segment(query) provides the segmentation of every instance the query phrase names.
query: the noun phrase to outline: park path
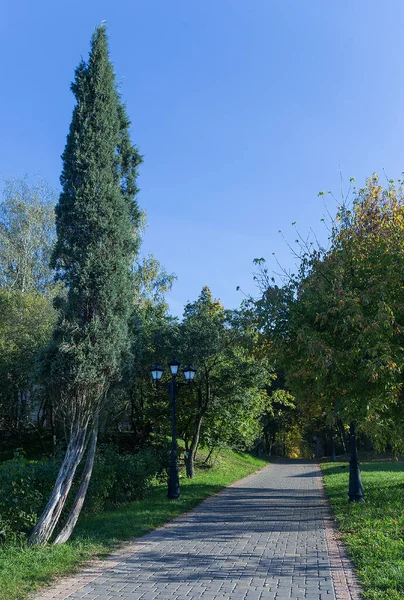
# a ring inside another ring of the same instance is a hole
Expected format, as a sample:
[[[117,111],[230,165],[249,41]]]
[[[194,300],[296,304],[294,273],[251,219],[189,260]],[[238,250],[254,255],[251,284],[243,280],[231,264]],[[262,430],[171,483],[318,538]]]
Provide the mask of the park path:
[[[336,538],[323,490],[320,469],[314,461],[279,461],[229,487],[204,502],[191,512],[123,547],[105,560],[94,563],[80,574],[63,580],[56,586],[37,596],[37,600],[171,600],[284,600],[288,599],[327,600],[355,600],[361,596],[348,560]]]

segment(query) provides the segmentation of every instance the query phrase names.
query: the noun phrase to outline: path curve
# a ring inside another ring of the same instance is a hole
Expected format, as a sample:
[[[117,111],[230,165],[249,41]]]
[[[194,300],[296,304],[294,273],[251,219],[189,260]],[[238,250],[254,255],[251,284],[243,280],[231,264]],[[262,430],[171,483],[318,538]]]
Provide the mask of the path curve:
[[[191,512],[181,516],[162,527],[123,547],[105,560],[92,562],[89,567],[77,575],[62,580],[55,586],[35,596],[36,600],[209,600],[356,600],[360,598],[360,590],[345,552],[339,543],[322,486],[321,471],[315,461],[279,461],[232,485],[204,502]]]

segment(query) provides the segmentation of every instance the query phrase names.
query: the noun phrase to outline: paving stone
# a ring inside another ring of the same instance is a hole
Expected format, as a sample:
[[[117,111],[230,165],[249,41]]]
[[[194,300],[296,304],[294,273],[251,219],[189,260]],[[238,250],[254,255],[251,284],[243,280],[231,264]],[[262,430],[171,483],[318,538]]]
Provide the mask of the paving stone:
[[[318,482],[320,474],[318,465],[313,461],[280,461],[270,465],[259,473],[243,480],[204,502],[192,512],[178,518],[168,525],[148,534],[123,551],[119,551],[108,559],[110,566],[92,576],[87,574],[80,586],[80,574],[68,584],[64,595],[47,590],[35,600],[68,600],[239,600],[336,600],[331,574],[324,523],[328,516],[328,509]]]

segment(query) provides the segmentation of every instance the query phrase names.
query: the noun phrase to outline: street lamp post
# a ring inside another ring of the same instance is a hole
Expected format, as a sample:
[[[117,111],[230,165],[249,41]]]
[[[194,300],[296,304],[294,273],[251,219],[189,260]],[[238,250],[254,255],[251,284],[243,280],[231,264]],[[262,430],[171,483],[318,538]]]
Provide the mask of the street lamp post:
[[[176,414],[176,400],[178,387],[185,385],[190,385],[195,377],[196,369],[190,365],[183,369],[183,373],[187,383],[178,382],[176,379],[180,365],[179,361],[173,360],[169,363],[171,375],[171,381],[167,384],[161,384],[161,380],[164,370],[159,364],[152,367],[152,377],[157,385],[165,385],[169,391],[171,402],[172,431],[171,440],[171,449],[168,488],[168,493],[167,495],[169,499],[178,499],[180,495],[179,474],[177,456]]]
[[[348,493],[350,502],[364,502],[364,492],[362,484],[357,450],[356,432],[355,423],[350,423],[350,452],[349,475],[349,489]]]
[[[174,360],[169,363],[169,367],[171,372],[171,380],[169,386],[169,391],[171,402],[171,408],[172,416],[171,414],[172,426],[171,450],[168,489],[168,499],[178,499],[180,496],[179,473],[178,467],[177,452],[176,420],[176,379],[179,366],[179,362]]]

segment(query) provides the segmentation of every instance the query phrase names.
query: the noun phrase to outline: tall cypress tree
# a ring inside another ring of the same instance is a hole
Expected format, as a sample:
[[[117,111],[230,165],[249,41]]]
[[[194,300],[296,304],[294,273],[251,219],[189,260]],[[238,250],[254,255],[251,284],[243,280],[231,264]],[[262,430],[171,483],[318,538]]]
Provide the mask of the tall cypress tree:
[[[48,354],[52,387],[57,393],[56,402],[69,435],[68,447],[51,497],[31,536],[31,543],[46,543],[55,528],[70,490],[76,469],[87,450],[88,455],[77,497],[67,523],[55,542],[60,543],[68,538],[77,520],[88,486],[95,452],[99,413],[105,401],[110,384],[119,377],[123,354],[128,344],[128,325],[133,297],[132,265],[139,246],[140,211],[135,200],[137,168],[142,159],[128,137],[130,123],[116,87],[114,71],[109,58],[106,29],[103,24],[93,34],[88,62],[79,63],[71,88],[77,100],[63,157],[62,190],[56,210],[57,240],[51,263],[59,279],[65,284],[66,296],[58,299],[59,319]]]

